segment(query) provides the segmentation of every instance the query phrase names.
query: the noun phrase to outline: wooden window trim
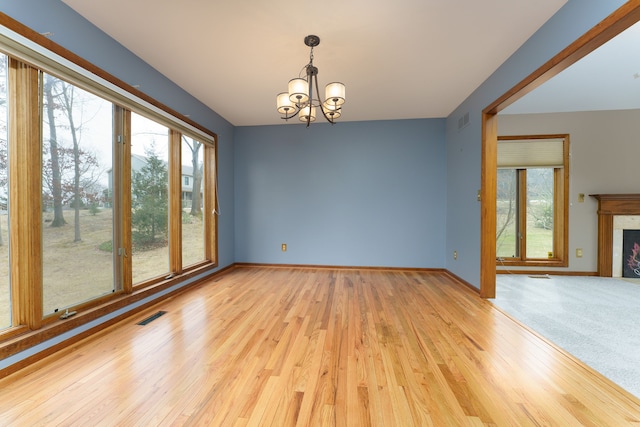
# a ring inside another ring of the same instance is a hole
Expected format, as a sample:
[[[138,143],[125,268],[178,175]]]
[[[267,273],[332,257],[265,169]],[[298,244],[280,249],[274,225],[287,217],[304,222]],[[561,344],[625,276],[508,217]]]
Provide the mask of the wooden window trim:
[[[568,254],[569,218],[568,214],[569,206],[569,195],[570,139],[570,134],[553,134],[549,135],[532,135],[498,136],[496,141],[508,140],[563,139],[563,168],[554,168],[554,218],[553,241],[553,257],[548,259],[532,258],[525,256],[511,258],[507,257],[501,258],[495,262],[496,267],[506,266],[514,266],[547,267],[551,268],[560,267],[567,267],[569,263]],[[526,197],[527,192],[526,171],[522,169],[516,169],[519,201],[519,206],[526,206],[527,202]],[[520,245],[520,252],[526,247],[527,232],[526,216],[518,211],[519,231],[522,235]]]
[[[131,170],[131,111],[115,105],[113,106],[114,126],[113,133],[114,137],[113,146],[113,182],[112,207],[114,214],[114,262],[116,281],[115,289],[128,294],[133,292],[132,277],[132,263],[131,259],[132,247],[131,229],[125,225],[131,223],[131,179],[126,177],[126,173]],[[123,248],[119,253],[115,248]]]
[[[218,216],[219,214],[217,176],[217,163],[218,157],[217,152],[218,144],[216,135],[213,145],[207,144],[203,144],[204,152],[204,167],[203,188],[207,190],[207,197],[204,197],[203,210],[205,245],[205,259],[217,266],[218,264]]]
[[[182,185],[182,160],[181,151],[182,133],[171,129],[169,131],[169,196],[168,200],[169,218],[169,264],[170,274],[180,274],[182,271],[182,208],[181,203]]]
[[[42,183],[40,173],[42,165],[41,132],[39,105],[40,76],[38,70],[22,62],[9,57],[9,78],[9,186],[10,250],[12,254],[10,261],[12,300],[12,324],[18,326],[23,325],[30,329],[37,329],[41,326],[43,315],[42,264],[41,260],[42,248],[41,236],[42,228],[40,199]]]

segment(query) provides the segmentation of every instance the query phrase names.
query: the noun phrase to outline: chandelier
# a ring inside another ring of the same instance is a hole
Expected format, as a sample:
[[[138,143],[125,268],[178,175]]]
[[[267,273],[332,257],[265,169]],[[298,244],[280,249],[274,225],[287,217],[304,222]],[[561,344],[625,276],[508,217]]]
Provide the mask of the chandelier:
[[[288,84],[288,92],[284,92],[277,95],[277,111],[283,115],[282,119],[287,120],[298,115],[300,122],[306,122],[308,128],[310,123],[316,120],[316,112],[318,108],[326,120],[333,124],[341,115],[342,105],[345,101],[345,84],[338,82],[333,82],[326,85],[325,90],[325,101],[320,101],[319,96],[319,91],[317,78],[318,68],[313,65],[313,49],[320,44],[320,38],[315,35],[307,35],[304,40],[305,45],[310,46],[310,59],[308,64],[304,66],[305,76],[291,79]],[[304,75],[301,70],[300,76]]]

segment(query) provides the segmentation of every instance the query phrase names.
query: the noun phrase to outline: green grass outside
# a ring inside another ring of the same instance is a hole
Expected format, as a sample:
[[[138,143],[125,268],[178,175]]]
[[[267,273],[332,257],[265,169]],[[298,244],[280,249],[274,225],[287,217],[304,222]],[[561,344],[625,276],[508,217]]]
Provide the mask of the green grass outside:
[[[534,227],[528,227],[527,244],[526,252],[528,258],[539,258],[548,259],[548,252],[553,251],[553,231]],[[505,230],[501,236],[497,243],[497,248],[496,257],[509,258],[514,256],[516,235],[510,230]]]

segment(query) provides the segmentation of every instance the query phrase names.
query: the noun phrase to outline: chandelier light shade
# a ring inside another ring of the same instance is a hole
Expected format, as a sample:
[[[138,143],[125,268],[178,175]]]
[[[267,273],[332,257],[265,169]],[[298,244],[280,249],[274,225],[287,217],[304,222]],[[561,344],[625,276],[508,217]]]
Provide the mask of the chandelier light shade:
[[[304,79],[300,78],[296,78],[289,81],[288,88],[289,97],[292,102],[296,104],[302,104],[308,102],[309,98],[309,86],[308,82]]]
[[[308,122],[306,123],[314,122],[316,118],[316,106],[307,105],[307,106],[301,109],[299,114],[299,118],[301,122]]]
[[[325,103],[328,104],[342,105],[345,101],[345,85],[339,82],[334,82],[328,84],[325,88]]]
[[[283,115],[282,119],[287,120],[298,115],[300,121],[306,123],[308,128],[310,123],[316,120],[316,111],[319,109],[326,120],[333,124],[341,115],[342,106],[345,101],[345,84],[338,82],[333,82],[326,85],[325,90],[325,100],[320,99],[317,76],[318,68],[313,65],[313,48],[319,45],[321,39],[313,34],[304,38],[305,45],[310,46],[310,59],[308,64],[303,67],[304,77],[295,78],[290,80],[288,86],[288,92],[284,92],[277,95],[277,112]]]
[[[294,103],[290,99],[288,92],[284,92],[277,95],[277,100],[278,112],[283,115],[292,114],[296,111],[296,107]]]
[[[340,117],[341,115],[341,108],[334,105],[323,104],[322,108],[325,115],[332,119],[336,119]]]

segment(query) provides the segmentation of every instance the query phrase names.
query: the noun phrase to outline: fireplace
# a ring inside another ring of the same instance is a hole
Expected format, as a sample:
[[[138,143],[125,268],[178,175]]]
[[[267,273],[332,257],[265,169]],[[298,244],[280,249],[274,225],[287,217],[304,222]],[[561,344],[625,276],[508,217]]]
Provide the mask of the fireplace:
[[[623,229],[622,252],[622,277],[629,278],[640,278],[640,230],[636,229]]]
[[[633,242],[630,243],[632,250],[625,249],[625,240],[624,235],[628,234],[627,240],[636,240],[640,246],[640,237],[640,194],[599,194],[591,196],[598,200],[598,275],[609,277],[626,277],[623,265],[628,264],[629,258],[633,253]],[[637,231],[638,235],[632,232]],[[640,276],[633,276],[639,278]]]

